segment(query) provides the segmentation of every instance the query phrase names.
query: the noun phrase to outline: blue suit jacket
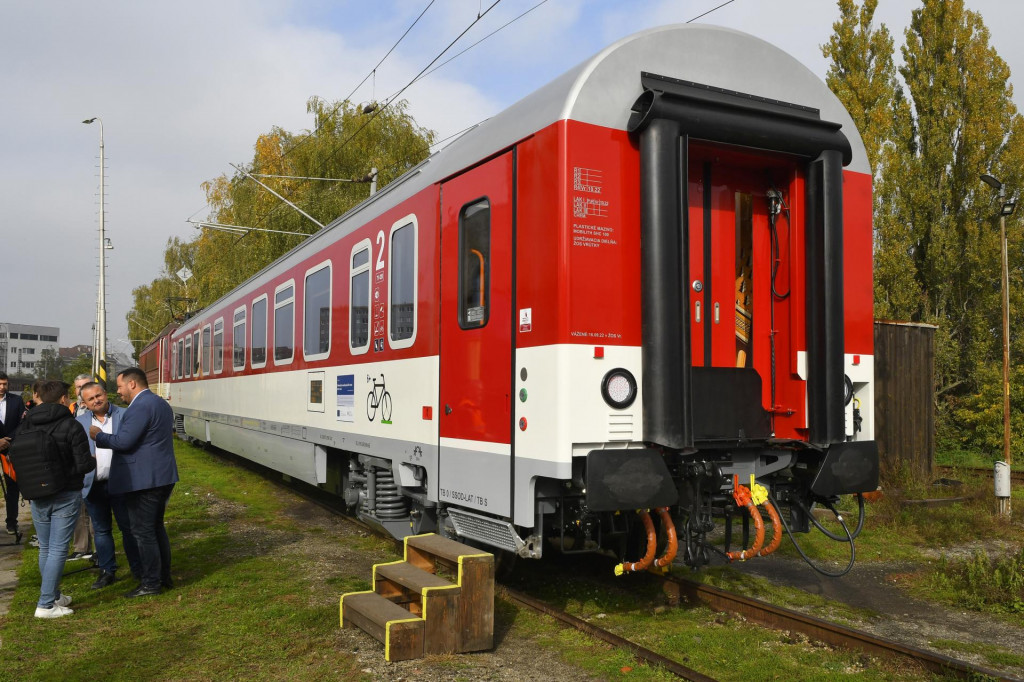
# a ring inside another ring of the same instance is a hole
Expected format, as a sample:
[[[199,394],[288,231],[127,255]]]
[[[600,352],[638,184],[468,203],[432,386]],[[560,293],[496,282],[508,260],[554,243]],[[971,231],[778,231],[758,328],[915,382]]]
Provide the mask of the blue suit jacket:
[[[109,403],[107,416],[112,422],[112,432],[117,433],[119,423],[125,409]],[[83,488],[82,493],[83,499],[89,496],[96,474],[96,468],[85,475],[83,482]],[[88,434],[92,421],[93,415],[91,411],[87,411],[76,418]],[[89,441],[90,451],[95,459],[96,454],[96,446],[94,441],[90,437]]]
[[[113,452],[108,488],[109,494],[120,494],[159,487],[176,483],[179,479],[173,447],[173,411],[167,402],[147,389],[137,394],[131,405],[122,411],[116,434],[99,433],[96,438],[96,445],[102,448],[111,448]]]
[[[22,416],[25,411],[25,406],[22,398],[15,394],[8,392],[6,398],[7,405],[6,412],[6,421],[0,424],[0,438],[5,437],[12,437],[20,424]]]

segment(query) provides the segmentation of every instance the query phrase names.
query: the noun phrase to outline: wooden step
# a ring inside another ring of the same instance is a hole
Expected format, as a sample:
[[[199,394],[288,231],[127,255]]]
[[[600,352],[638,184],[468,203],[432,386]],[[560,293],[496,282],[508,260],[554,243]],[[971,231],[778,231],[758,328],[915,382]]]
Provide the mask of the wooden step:
[[[340,605],[341,627],[358,627],[385,644],[385,660],[390,661],[410,660],[423,656],[424,620],[375,592],[357,592],[342,595]]]
[[[411,613],[422,616],[424,622],[423,648],[425,654],[453,653],[460,651],[459,602],[461,587],[437,575],[421,570],[403,561],[375,565],[374,570],[374,590],[382,596],[396,603],[405,605]]]
[[[457,582],[461,589],[459,600],[459,650],[465,652],[491,649],[493,645],[494,583],[494,555],[434,534],[408,536],[405,540],[405,560],[411,565],[430,573],[436,573],[439,564],[457,574]]]

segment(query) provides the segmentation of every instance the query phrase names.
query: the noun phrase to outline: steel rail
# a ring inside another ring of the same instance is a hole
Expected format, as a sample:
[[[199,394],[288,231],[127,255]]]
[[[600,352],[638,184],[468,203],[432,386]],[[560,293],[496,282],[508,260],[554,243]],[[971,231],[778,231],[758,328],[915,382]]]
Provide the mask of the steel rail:
[[[937,465],[936,470],[944,474],[948,474],[957,471],[974,473],[980,475],[986,475],[991,479],[994,475],[994,471],[993,467],[958,467],[943,465]],[[1024,470],[1018,469],[1010,469],[1010,477],[1013,482],[1020,483],[1024,483]]]
[[[879,637],[755,599],[675,576],[664,576],[664,589],[670,600],[685,600],[690,603],[699,603],[717,611],[724,611],[739,614],[748,620],[773,629],[794,631],[828,644],[884,657],[898,656],[912,661],[932,673],[951,674],[964,679],[978,679],[980,675],[999,680],[1016,680],[999,672],[909,645]]]
[[[710,677],[650,650],[638,644],[574,616],[518,591],[502,585],[496,585],[496,592],[508,599],[536,611],[552,617],[566,625],[618,648],[629,651],[636,659],[649,665],[663,668],[681,678],[695,682],[714,682],[714,678]]]

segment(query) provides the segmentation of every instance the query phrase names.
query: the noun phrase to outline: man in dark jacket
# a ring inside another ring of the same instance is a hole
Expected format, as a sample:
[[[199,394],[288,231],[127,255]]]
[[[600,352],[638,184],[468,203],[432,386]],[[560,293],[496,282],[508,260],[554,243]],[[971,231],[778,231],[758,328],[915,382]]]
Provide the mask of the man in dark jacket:
[[[0,452],[6,451],[25,411],[25,406],[22,398],[14,394],[8,393],[9,381],[8,375],[0,370]],[[18,507],[19,489],[16,482],[4,473],[3,478],[5,492],[6,510],[6,530],[9,535],[16,535],[18,531]]]
[[[61,451],[65,484],[55,493],[30,500],[33,521],[39,542],[39,569],[42,576],[41,592],[35,613],[36,618],[58,618],[72,613],[70,596],[61,594],[60,583],[72,534],[82,505],[81,493],[84,475],[95,468],[86,433],[72,416],[68,408],[67,385],[60,381],[40,382],[36,398],[39,404],[26,414],[18,433],[24,438],[30,429],[43,429],[51,435]],[[19,459],[14,461],[16,474],[19,462],[25,457],[32,457],[35,453],[21,453]],[[30,494],[26,483],[23,487],[23,494]]]

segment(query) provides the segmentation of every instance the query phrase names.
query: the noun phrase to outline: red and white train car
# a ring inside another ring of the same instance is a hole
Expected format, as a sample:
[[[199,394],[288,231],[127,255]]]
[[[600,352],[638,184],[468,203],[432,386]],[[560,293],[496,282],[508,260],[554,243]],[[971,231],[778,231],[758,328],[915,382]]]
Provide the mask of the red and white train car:
[[[435,530],[535,558],[551,543],[565,550],[622,549],[639,509],[667,507],[680,526],[688,563],[701,563],[710,514],[733,508],[733,488],[757,478],[799,530],[811,504],[876,489],[878,465],[872,434],[872,271],[871,172],[861,140],[846,110],[821,81],[795,59],[761,39],[723,28],[691,25],[653,29],[623,39],[452,143],[170,333],[168,395],[184,433],[345,497],[360,516],[398,535]]]

